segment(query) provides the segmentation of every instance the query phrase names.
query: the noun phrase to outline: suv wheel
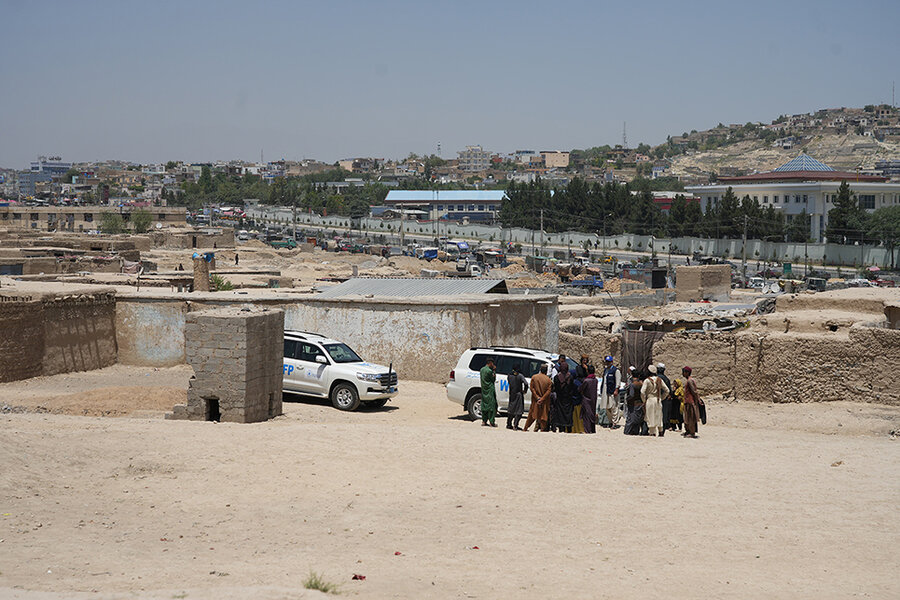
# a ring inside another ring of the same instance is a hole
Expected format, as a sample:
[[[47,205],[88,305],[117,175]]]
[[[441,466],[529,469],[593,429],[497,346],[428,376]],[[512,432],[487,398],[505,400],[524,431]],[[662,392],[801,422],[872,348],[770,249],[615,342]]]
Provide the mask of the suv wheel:
[[[346,383],[340,383],[333,388],[331,395],[331,400],[334,407],[343,411],[353,411],[357,409],[360,403],[357,391],[353,385]]]
[[[472,420],[476,421],[482,419],[481,405],[482,396],[480,392],[471,395],[467,403],[467,411]]]

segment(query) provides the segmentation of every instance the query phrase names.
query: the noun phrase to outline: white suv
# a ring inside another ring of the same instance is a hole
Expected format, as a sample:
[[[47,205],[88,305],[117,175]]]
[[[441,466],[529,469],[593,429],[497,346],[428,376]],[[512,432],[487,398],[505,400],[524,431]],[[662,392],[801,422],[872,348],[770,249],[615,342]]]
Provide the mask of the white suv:
[[[334,407],[346,411],[353,411],[361,405],[376,408],[381,407],[398,392],[398,375],[392,368],[365,362],[346,344],[315,333],[285,330],[284,338],[283,390],[289,392],[330,399]]]
[[[450,373],[450,380],[446,385],[448,399],[463,406],[474,420],[481,419],[481,401],[480,370],[486,363],[488,357],[493,358],[496,366],[496,378],[495,387],[499,411],[503,412],[507,409],[509,400],[509,386],[507,377],[511,372],[513,366],[518,366],[519,371],[525,376],[529,383],[532,375],[538,373],[542,364],[548,364],[548,377],[553,371],[554,365],[558,360],[559,355],[540,350],[514,347],[490,347],[486,348],[471,348],[463,353],[456,366]],[[525,412],[530,408],[530,393],[525,394]],[[572,371],[577,365],[572,359],[567,357],[569,367]]]

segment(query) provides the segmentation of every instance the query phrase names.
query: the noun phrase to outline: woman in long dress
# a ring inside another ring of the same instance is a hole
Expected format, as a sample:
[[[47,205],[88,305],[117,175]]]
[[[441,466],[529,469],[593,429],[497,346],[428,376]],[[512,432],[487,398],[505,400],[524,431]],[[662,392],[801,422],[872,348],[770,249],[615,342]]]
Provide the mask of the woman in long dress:
[[[650,375],[645,379],[641,388],[641,396],[644,402],[645,414],[645,420],[647,424],[649,434],[659,436],[663,431],[663,420],[662,399],[668,396],[669,392],[669,388],[665,383],[657,374],[657,369],[656,365],[650,365],[648,368]]]

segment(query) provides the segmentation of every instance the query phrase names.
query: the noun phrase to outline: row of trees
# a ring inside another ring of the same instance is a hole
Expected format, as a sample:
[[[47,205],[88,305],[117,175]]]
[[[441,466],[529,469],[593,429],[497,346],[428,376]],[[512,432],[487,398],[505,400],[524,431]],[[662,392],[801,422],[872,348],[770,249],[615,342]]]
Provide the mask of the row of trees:
[[[546,232],[579,231],[607,235],[626,233],[664,237],[689,236],[723,238],[741,238],[746,228],[747,238],[777,241],[805,242],[810,239],[810,217],[804,212],[791,218],[770,205],[762,206],[748,195],[740,199],[730,187],[716,206],[709,202],[703,211],[698,201],[689,202],[682,194],[676,195],[667,215],[659,208],[645,182],[589,184],[576,177],[567,186],[553,190],[539,180],[528,184],[510,184],[500,212],[500,219],[504,227],[543,228]],[[832,243],[882,243],[892,251],[900,237],[900,205],[880,208],[870,215],[860,205],[846,181],[841,186],[829,215],[829,224],[825,235]]]

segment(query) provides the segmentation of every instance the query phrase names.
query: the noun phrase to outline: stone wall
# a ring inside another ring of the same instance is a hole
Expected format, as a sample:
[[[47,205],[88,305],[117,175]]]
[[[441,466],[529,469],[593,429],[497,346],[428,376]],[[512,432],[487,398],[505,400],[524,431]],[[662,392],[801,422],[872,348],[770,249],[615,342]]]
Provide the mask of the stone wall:
[[[0,331],[0,381],[11,381],[46,375],[102,368],[117,363],[117,348],[115,326],[116,301],[113,292],[82,292],[63,295],[46,294],[29,297],[0,294],[0,322],[4,323]]]
[[[258,309],[231,307],[189,313],[185,326],[185,349],[188,362],[194,369],[195,376],[189,381],[187,405],[177,405],[166,418],[198,420],[213,420],[248,423],[264,421],[282,414],[282,381],[284,312],[277,309]]]
[[[725,265],[676,266],[676,301],[681,302],[687,302],[705,300],[722,302],[730,299],[731,289],[731,266]]]

